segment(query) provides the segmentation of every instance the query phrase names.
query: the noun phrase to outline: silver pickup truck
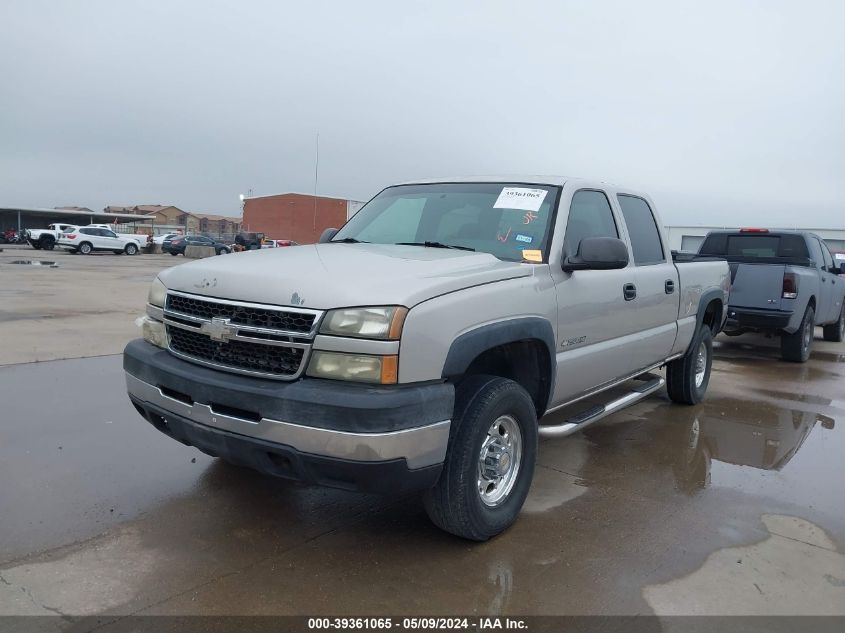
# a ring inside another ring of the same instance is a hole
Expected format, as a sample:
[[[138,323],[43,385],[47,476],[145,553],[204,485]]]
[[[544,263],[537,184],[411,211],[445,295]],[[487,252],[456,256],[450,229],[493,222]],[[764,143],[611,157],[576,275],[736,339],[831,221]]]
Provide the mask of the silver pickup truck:
[[[725,334],[734,336],[749,332],[772,333],[780,336],[782,359],[794,362],[805,362],[809,357],[814,336],[814,327],[821,324],[825,341],[842,342],[845,331],[845,280],[837,276],[845,273],[845,263],[836,264],[825,242],[814,233],[751,228],[734,231],[717,231],[709,233],[699,249],[699,255],[725,257],[730,265],[732,281]]]
[[[437,526],[468,539],[484,540],[506,529],[518,515],[532,482],[539,436],[566,436],[662,388],[665,379],[650,372],[665,366],[668,394],[675,403],[699,403],[708,385],[713,336],[723,327],[730,276],[726,261],[694,257],[676,265],[665,243],[652,201],[643,194],[597,182],[548,177],[421,181],[385,188],[338,231],[330,228],[317,244],[247,252],[189,263],[162,272],[150,288],[142,338],[127,345],[123,359],[129,395],[139,413],[159,430],[206,453],[274,475],[342,488],[386,492],[424,490],[424,506]]]

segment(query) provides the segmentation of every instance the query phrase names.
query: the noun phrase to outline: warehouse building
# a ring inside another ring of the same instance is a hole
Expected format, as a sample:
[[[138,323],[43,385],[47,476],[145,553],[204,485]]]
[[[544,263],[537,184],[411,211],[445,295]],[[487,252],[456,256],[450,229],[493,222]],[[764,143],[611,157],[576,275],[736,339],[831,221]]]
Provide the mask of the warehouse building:
[[[339,228],[365,203],[348,199],[297,193],[285,193],[273,195],[244,198],[243,220],[243,231],[264,233],[268,237],[274,239],[288,239],[302,244],[315,243],[326,228]]]

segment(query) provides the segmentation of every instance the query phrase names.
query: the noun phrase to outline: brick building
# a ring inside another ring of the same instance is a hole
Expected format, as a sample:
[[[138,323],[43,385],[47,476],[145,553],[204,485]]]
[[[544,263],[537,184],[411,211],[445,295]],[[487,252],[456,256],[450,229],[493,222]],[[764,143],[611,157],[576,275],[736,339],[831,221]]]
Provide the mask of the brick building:
[[[364,203],[352,200],[295,193],[286,193],[274,195],[245,198],[242,227],[244,231],[261,232],[272,239],[290,239],[302,244],[315,243],[326,228],[342,226]]]

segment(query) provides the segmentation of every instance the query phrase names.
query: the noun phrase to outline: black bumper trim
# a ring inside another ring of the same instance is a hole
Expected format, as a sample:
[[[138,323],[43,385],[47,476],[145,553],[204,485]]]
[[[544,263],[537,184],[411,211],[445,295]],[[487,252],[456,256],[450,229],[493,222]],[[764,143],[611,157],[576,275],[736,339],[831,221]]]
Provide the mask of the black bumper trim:
[[[423,385],[372,386],[308,378],[287,382],[245,376],[209,369],[177,358],[166,351],[138,338],[125,347],[123,365],[126,372],[146,383],[190,396],[193,400],[256,413],[261,417],[307,424],[316,428],[363,433],[381,433],[415,428],[451,419],[454,405],[454,387],[448,383],[435,383]]]
[[[725,330],[747,329],[776,330],[781,330],[787,327],[794,313],[790,311],[759,310],[755,309],[728,307],[728,317]]]

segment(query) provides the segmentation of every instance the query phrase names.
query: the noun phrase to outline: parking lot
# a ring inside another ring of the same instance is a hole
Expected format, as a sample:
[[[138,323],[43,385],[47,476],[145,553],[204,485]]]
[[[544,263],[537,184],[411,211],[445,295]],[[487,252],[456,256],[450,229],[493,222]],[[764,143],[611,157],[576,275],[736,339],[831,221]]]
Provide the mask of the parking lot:
[[[523,514],[512,529],[483,545],[463,541],[438,530],[427,519],[417,496],[381,497],[299,485],[230,466],[161,435],[135,412],[125,393],[120,351],[139,332],[133,321],[143,312],[148,285],[159,270],[184,261],[166,255],[86,256],[8,246],[0,255],[0,594],[0,615],[98,616],[106,630],[128,615],[239,614],[740,614],[845,614],[845,344],[824,343],[817,329],[811,360],[803,365],[780,362],[777,341],[761,337],[717,338],[713,373],[705,403],[690,408],[671,404],[663,391],[573,437],[541,442],[537,473]],[[20,261],[55,262],[58,267],[14,263]]]

